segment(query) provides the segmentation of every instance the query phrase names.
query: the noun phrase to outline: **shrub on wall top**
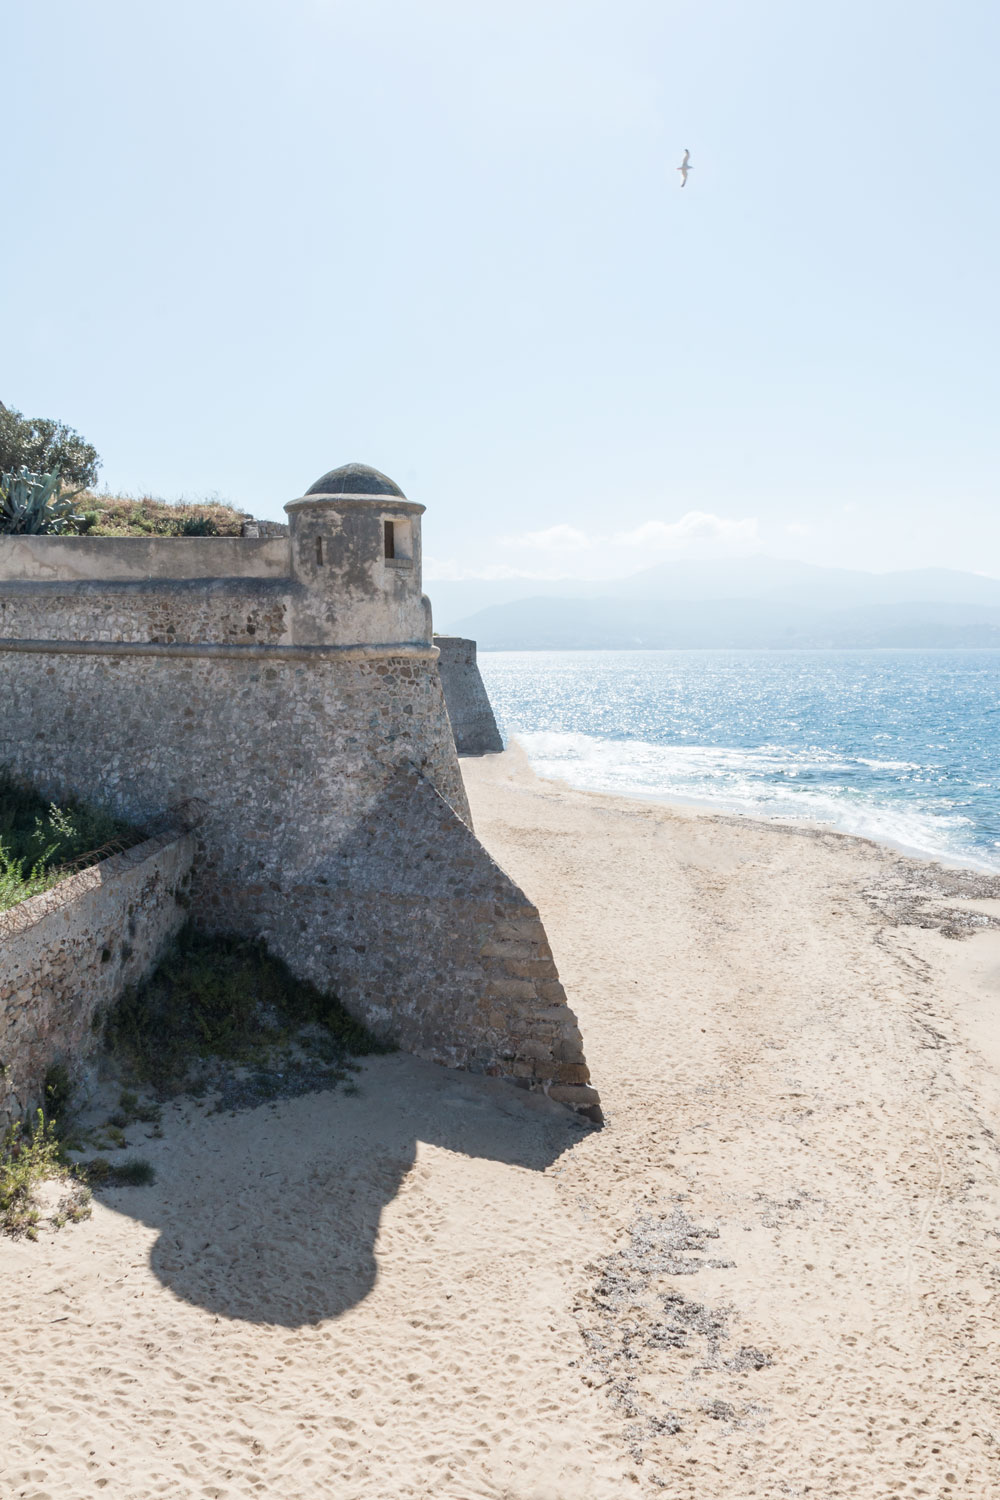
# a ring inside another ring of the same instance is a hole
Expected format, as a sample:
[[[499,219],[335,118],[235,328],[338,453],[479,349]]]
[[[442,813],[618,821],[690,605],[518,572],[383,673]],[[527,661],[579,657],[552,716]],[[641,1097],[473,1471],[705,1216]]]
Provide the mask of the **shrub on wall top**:
[[[73,495],[61,493],[61,480],[58,473],[36,474],[22,468],[19,472],[0,472],[0,535],[57,534],[67,531],[76,531],[82,518],[73,511]]]

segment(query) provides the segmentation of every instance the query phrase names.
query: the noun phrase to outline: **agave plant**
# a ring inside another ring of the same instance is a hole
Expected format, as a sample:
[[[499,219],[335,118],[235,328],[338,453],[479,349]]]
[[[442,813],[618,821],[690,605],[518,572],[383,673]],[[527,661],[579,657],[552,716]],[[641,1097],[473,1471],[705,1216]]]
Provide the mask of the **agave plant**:
[[[0,474],[0,534],[58,534],[76,527],[83,519],[73,511],[73,495],[62,495],[60,489],[61,481],[59,473],[37,474],[23,468],[16,473]]]

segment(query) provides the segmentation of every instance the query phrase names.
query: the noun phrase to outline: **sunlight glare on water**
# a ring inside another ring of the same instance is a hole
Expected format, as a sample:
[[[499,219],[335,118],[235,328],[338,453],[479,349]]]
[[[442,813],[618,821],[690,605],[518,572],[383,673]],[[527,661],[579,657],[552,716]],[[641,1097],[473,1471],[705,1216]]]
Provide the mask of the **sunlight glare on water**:
[[[820,823],[934,857],[1000,871],[1000,652],[991,650],[872,651],[808,652],[696,651],[479,653],[481,670],[505,738],[517,737],[538,773],[590,790],[710,805],[732,811]]]

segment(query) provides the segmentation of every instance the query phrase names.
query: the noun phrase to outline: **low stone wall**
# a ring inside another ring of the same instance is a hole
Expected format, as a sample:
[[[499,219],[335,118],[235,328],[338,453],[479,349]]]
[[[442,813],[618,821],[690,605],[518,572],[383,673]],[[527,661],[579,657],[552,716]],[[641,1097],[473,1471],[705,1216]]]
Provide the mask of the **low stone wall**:
[[[437,635],[433,639],[439,651],[438,668],[458,755],[477,756],[501,752],[504,746],[478,666],[476,642],[470,639]]]
[[[64,1063],[76,1083],[87,1087],[89,1062],[100,1040],[92,1025],[94,1015],[147,973],[183,922],[195,842],[193,835],[173,832],[147,841],[64,880],[50,890],[0,914],[0,1131],[41,1104],[45,1074],[54,1063]]]

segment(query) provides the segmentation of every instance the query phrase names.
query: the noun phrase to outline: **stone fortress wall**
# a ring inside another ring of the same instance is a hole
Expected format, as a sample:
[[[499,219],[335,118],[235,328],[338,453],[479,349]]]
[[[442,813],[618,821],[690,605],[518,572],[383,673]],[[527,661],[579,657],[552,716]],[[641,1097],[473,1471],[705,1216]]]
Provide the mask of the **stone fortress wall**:
[[[195,842],[191,834],[166,832],[86,869],[0,915],[0,1132],[41,1104],[46,1073],[53,1064],[64,1063],[77,1085],[89,1082],[88,1063],[100,1040],[91,1023],[97,1014],[149,971],[185,919]]]
[[[439,652],[439,672],[458,755],[477,756],[501,752],[504,746],[477,662],[476,642],[468,639],[434,634],[433,641]]]
[[[185,804],[197,809],[191,914],[205,928],[259,934],[294,971],[333,991],[378,1033],[425,1057],[515,1080],[598,1118],[600,1107],[537,911],[474,838],[432,639],[430,608],[420,589],[420,507],[376,470],[353,464],[328,474],[288,507],[289,536],[263,538],[0,538],[0,760],[54,798],[71,793],[110,806],[133,821],[154,820]]]

